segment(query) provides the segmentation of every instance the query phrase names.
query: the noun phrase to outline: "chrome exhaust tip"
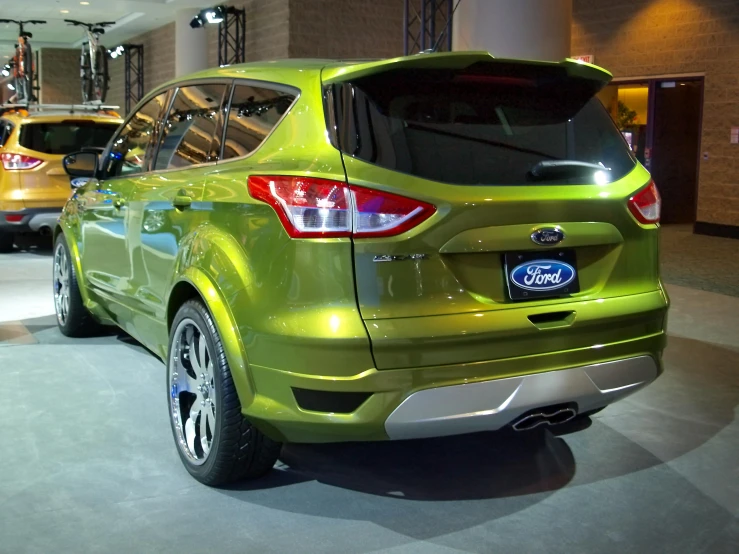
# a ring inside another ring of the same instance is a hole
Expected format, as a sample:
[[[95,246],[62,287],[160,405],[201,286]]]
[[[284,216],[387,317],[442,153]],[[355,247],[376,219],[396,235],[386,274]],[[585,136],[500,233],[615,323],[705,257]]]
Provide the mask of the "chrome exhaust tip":
[[[45,237],[47,236],[51,236],[52,232],[51,228],[48,226],[43,226],[39,228],[39,231],[40,235]]]
[[[551,426],[563,424],[574,419],[577,415],[577,411],[570,407],[558,407],[560,408],[542,409],[535,410],[524,415],[511,425],[515,431],[526,431],[531,430],[542,425],[547,425]]]

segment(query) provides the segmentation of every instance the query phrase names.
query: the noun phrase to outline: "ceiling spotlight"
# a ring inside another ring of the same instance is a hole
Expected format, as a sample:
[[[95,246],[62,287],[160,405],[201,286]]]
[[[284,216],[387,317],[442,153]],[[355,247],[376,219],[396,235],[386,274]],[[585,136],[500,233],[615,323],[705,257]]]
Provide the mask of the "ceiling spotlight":
[[[63,9],[59,11],[61,12],[59,13],[64,14],[68,14],[69,12],[69,10]]]
[[[117,58],[125,53],[125,46],[121,45],[120,45],[113,49],[109,49],[108,52],[110,56],[113,60]]]
[[[9,77],[10,76],[10,72],[8,68],[3,68],[0,72],[1,75],[5,77]]]
[[[227,12],[227,8],[224,6],[218,6],[202,10],[191,20],[190,25],[193,28],[200,28],[207,24],[217,24],[223,22]]]
[[[13,84],[12,83],[8,83],[7,86],[11,91],[15,91],[15,88]]]
[[[221,23],[224,19],[224,13],[223,15],[224,10],[221,8],[217,8],[212,10],[207,11],[205,15],[207,22],[212,24],[215,23]]]

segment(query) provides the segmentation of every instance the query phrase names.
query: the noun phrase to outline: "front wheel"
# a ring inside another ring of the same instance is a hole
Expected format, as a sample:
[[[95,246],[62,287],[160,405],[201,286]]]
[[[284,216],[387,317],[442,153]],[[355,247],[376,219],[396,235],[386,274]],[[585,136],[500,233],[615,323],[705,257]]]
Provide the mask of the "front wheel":
[[[211,315],[200,300],[191,300],[182,305],[175,318],[170,335],[167,376],[170,422],[180,458],[190,474],[204,484],[214,486],[245,479],[257,478],[269,472],[277,461],[282,445],[270,439],[244,418],[220,338]]]
[[[63,335],[70,337],[83,337],[88,336],[99,330],[100,326],[92,317],[85,307],[80,292],[78,279],[67,243],[64,236],[61,232],[55,241],[53,261],[53,289],[55,309],[58,327]]]

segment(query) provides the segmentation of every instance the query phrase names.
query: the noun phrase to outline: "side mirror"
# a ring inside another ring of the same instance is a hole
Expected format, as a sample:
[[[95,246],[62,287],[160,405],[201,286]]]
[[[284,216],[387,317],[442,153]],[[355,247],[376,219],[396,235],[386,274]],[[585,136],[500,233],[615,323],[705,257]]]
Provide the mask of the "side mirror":
[[[77,178],[85,178],[90,179],[96,176],[98,164],[99,156],[96,152],[83,151],[73,153],[66,156],[63,160],[63,165],[66,172],[70,177]]]

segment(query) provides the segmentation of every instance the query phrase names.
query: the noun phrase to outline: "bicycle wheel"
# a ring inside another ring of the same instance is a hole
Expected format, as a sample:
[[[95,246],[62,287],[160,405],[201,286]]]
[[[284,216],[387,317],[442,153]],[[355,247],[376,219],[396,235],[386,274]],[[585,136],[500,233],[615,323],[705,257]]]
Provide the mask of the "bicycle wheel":
[[[96,66],[93,80],[94,82],[94,93],[95,99],[101,102],[105,102],[109,86],[108,59],[106,48],[100,46],[97,51],[95,63]]]
[[[80,66],[81,88],[83,102],[88,102],[94,99],[93,94],[93,88],[92,69],[90,61],[90,55],[85,45],[83,48],[83,52],[81,55]]]
[[[33,87],[34,83],[34,65],[33,51],[30,44],[26,43],[24,47],[24,58],[22,71],[23,71],[22,79],[25,81],[24,86],[24,95],[26,102],[31,102],[35,100]]]

